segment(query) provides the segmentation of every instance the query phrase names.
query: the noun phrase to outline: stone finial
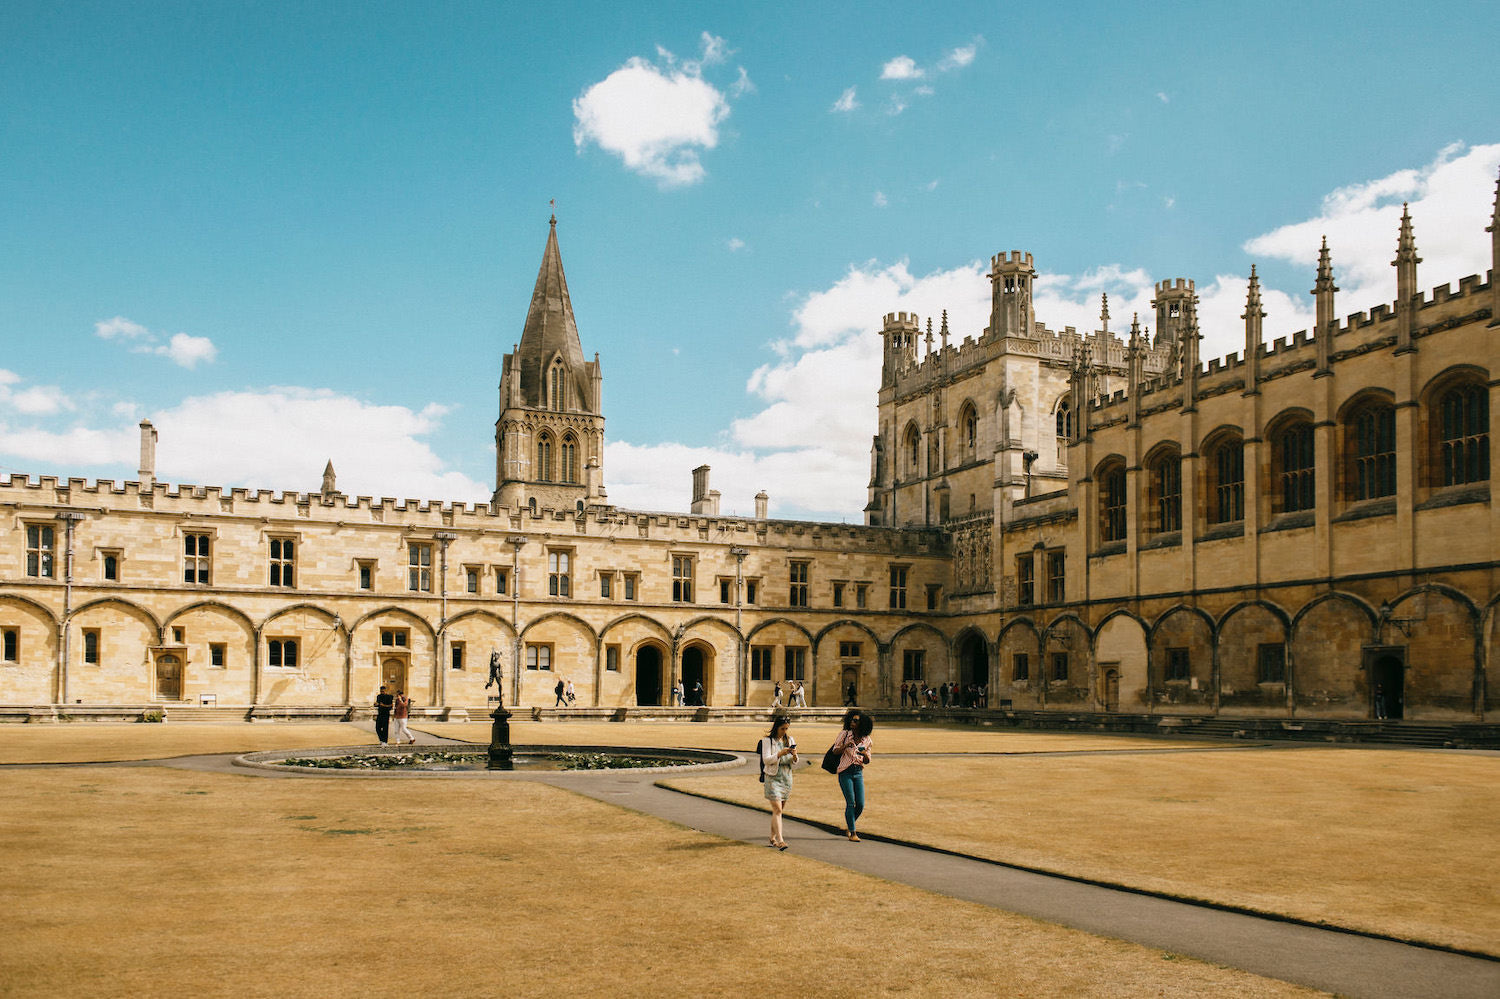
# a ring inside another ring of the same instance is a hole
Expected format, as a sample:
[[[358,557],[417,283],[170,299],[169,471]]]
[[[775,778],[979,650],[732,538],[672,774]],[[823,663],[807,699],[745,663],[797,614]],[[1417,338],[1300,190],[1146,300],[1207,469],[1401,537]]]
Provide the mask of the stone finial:
[[[1101,333],[1107,335],[1109,331],[1109,321],[1110,315],[1108,305],[1107,293],[1101,293],[1101,312],[1100,316],[1101,324]]]
[[[1334,283],[1330,253],[1325,235],[1320,249],[1316,283],[1312,293],[1315,297],[1316,323],[1314,334],[1317,356],[1315,375],[1330,373],[1332,337],[1337,323],[1334,300],[1334,294],[1339,290]]]
[[[321,494],[326,496],[335,494],[337,492],[336,481],[336,474],[332,463],[331,458],[327,462],[322,475]]]
[[[932,320],[930,315],[927,320],[925,340],[926,354],[930,356],[933,350],[933,343],[934,341]]]
[[[1492,259],[1490,273],[1490,281],[1492,293],[1492,317],[1489,328],[1500,327],[1500,177],[1497,177],[1496,192],[1491,224],[1485,229],[1492,235]]]
[[[948,318],[946,309],[942,310],[940,331],[941,345],[942,349],[947,350],[949,335]]]
[[[1396,257],[1391,264],[1397,269],[1396,332],[1397,339],[1395,352],[1399,354],[1415,349],[1412,343],[1412,334],[1414,305],[1413,300],[1417,295],[1417,265],[1421,260],[1417,253],[1408,205],[1404,202]]]

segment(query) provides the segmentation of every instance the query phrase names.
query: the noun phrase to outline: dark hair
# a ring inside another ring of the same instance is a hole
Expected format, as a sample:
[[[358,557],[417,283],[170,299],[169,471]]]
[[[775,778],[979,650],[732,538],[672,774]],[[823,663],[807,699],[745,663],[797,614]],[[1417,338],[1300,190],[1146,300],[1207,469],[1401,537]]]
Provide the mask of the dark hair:
[[[874,723],[873,719],[867,712],[857,708],[851,708],[844,716],[842,724],[843,729],[853,729],[855,735],[859,738],[864,738],[869,736],[873,730]]]
[[[772,717],[770,729],[767,737],[774,739],[779,728],[790,723],[791,717],[785,714],[777,714]]]

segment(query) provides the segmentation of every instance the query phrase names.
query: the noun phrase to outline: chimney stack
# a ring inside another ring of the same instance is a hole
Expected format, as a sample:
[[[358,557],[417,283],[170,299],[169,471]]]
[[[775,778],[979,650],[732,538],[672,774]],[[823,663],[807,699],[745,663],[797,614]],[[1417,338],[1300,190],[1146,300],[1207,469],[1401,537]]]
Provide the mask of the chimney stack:
[[[155,453],[158,434],[151,422],[147,419],[143,419],[140,424],[140,465],[138,471],[138,478],[143,488],[151,488],[154,484]]]

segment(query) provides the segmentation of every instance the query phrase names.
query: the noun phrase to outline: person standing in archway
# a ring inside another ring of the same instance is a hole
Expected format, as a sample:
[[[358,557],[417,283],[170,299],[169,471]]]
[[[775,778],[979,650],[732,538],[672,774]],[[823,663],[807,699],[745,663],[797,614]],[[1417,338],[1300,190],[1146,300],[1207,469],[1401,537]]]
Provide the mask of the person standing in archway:
[[[693,690],[693,699],[696,706],[706,706],[706,693],[701,681],[695,683]]]

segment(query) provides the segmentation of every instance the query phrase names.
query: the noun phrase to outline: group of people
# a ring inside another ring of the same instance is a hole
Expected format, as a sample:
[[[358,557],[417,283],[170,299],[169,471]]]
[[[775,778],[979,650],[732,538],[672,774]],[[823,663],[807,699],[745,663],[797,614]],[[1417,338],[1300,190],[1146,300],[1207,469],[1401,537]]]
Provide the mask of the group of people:
[[[672,690],[672,706],[702,706],[706,704],[704,687],[701,682],[695,682],[691,692],[686,692],[682,680],[678,679],[674,684]]]
[[[941,683],[934,687],[916,681],[903,682],[900,687],[901,707],[943,707],[988,708],[987,685],[971,684],[962,688],[957,682]]]
[[[576,703],[576,695],[573,682],[569,679],[559,679],[554,688],[556,699],[554,706],[570,707]]]
[[[868,713],[856,708],[845,713],[840,731],[829,750],[838,756],[837,779],[845,801],[844,834],[851,842],[860,842],[855,825],[865,806],[863,771],[871,763],[873,720]],[[796,741],[790,731],[791,718],[778,713],[773,717],[769,734],[759,742],[761,771],[764,783],[764,794],[771,807],[770,846],[785,851],[788,846],[783,834],[783,812],[792,788],[792,772],[799,759]]]
[[[787,698],[786,707],[807,707],[804,685],[800,680],[788,680],[786,694]],[[773,709],[783,707],[783,688],[780,680],[774,683],[772,705]]]
[[[394,719],[396,726],[394,737],[394,744],[399,745],[403,743],[413,744],[417,741],[408,726],[411,701],[400,688],[393,695],[386,684],[381,686],[375,700],[375,716],[374,721],[376,734],[381,745],[388,745],[390,741],[390,722]]]

